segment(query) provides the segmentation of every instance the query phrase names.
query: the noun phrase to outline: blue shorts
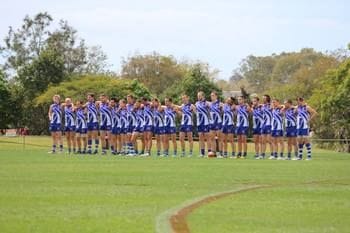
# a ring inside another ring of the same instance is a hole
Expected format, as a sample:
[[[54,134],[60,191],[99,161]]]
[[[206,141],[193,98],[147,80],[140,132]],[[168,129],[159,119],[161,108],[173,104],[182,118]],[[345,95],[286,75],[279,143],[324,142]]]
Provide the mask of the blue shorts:
[[[309,129],[297,129],[297,136],[309,136]]]
[[[75,126],[65,126],[65,127],[64,131],[67,132],[75,132],[76,128]]]
[[[112,128],[111,133],[114,135],[120,134],[120,130],[121,128],[116,126]]]
[[[133,129],[133,133],[134,132],[142,133],[143,131],[143,127],[141,126],[137,126]]]
[[[153,132],[153,126],[151,125],[145,125],[143,128],[143,132]]]
[[[285,129],[286,133],[285,136],[288,137],[295,137],[297,136],[297,132],[296,127],[286,127],[286,131]]]
[[[283,130],[272,130],[271,135],[273,137],[283,137]]]
[[[87,134],[87,128],[76,128],[76,131],[74,132],[81,134]]]
[[[87,123],[88,131],[94,131],[99,129],[98,124],[97,122],[93,123]]]
[[[165,128],[164,127],[160,127],[154,126],[153,130],[154,128],[153,133],[156,135],[161,135],[165,134]]]
[[[260,128],[256,128],[254,129],[253,127],[253,133],[251,134],[256,135],[261,135],[262,133],[262,129]]]
[[[53,124],[51,123],[49,127],[50,132],[56,132],[61,131],[61,124]]]
[[[118,126],[119,133],[122,134],[127,134],[128,132],[128,128],[127,127],[123,127],[119,128]]]
[[[197,132],[200,133],[208,133],[210,130],[210,126],[208,125],[201,125],[197,126]]]
[[[271,126],[263,126],[262,129],[261,133],[264,134],[271,134]]]
[[[225,126],[226,125],[222,126],[222,133],[227,134],[233,134],[235,133],[235,129],[233,125],[227,125]]]
[[[192,132],[193,128],[193,126],[191,125],[181,125],[180,128],[181,129],[178,131],[182,132],[186,132],[184,133],[191,132]]]
[[[222,124],[220,123],[216,123],[218,124],[211,124],[210,126],[210,130],[211,130],[215,131],[223,129],[222,128]]]
[[[129,125],[128,129],[128,133],[132,133],[136,127],[137,126],[131,125],[132,126]]]
[[[101,125],[100,128],[101,131],[111,131],[111,127],[112,129],[111,125]]]
[[[247,135],[248,133],[248,127],[243,126],[239,126],[238,128],[237,126],[236,133],[238,135]]]
[[[175,134],[176,132],[176,127],[172,127],[166,126],[165,129],[165,134]]]

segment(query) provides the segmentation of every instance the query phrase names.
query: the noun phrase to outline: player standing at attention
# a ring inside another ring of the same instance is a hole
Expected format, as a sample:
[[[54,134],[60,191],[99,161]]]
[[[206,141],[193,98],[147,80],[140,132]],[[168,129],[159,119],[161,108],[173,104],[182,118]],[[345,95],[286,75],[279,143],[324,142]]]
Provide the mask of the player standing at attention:
[[[252,106],[253,124],[253,136],[255,148],[255,158],[258,159],[264,159],[264,157],[262,155],[262,135],[261,137],[262,131],[262,125],[264,120],[263,118],[263,114],[262,105],[260,105],[258,97],[253,97],[252,102]]]
[[[249,106],[245,103],[245,100],[243,96],[239,96],[238,99],[238,105],[234,107],[237,113],[237,123],[236,132],[238,140],[238,149],[237,158],[243,158],[245,159],[247,155],[247,144],[248,124],[249,124],[248,117],[248,112],[250,112],[251,111]]]
[[[141,154],[145,153],[144,152],[145,144],[144,146],[144,141],[142,135],[143,135],[144,119],[143,113],[142,104],[141,100],[136,100],[135,105],[134,103],[134,108],[136,119],[136,126],[133,131],[131,140],[134,146],[135,155],[138,155],[139,151],[138,150],[138,146],[137,139],[140,135],[141,137]]]
[[[158,156],[162,155],[161,154],[162,145],[163,147],[164,145],[164,138],[165,130],[164,125],[165,127],[164,120],[164,112],[162,107],[160,104],[158,99],[156,98],[154,98],[152,102],[153,116],[153,131],[156,139],[157,155]],[[164,151],[164,146],[163,149]]]
[[[144,152],[143,156],[150,156],[152,144],[152,140],[153,124],[153,117],[151,105],[149,102],[147,97],[143,97],[142,99],[142,103],[144,118],[144,124],[143,131],[145,147],[145,154]]]
[[[221,132],[222,126],[222,118],[221,114],[222,108],[222,104],[219,100],[216,91],[212,91],[210,97],[211,97],[210,110],[210,134],[211,140],[212,150],[214,153],[219,153],[216,158],[222,158],[222,136]],[[218,142],[218,152],[216,150],[216,145]]]
[[[121,150],[120,152],[122,155],[126,155],[127,153],[127,142],[128,124],[128,116],[127,109],[126,105],[127,103],[125,99],[121,99],[119,102],[119,107],[120,125],[120,136],[121,142],[120,140]]]
[[[311,145],[309,137],[309,126],[310,122],[317,114],[317,112],[312,108],[305,103],[303,97],[298,97],[300,98],[297,98],[298,105],[296,110],[297,114],[297,131],[298,143],[299,151],[298,156],[301,161],[303,154],[303,148],[305,144],[307,151],[307,159],[305,160],[311,160]]]
[[[189,96],[185,94],[184,93],[181,97],[182,102],[181,106],[177,108],[177,113],[181,115],[181,120],[179,136],[182,153],[181,155],[182,157],[186,156],[185,138],[186,136],[189,143],[189,156],[191,157],[193,153],[193,131],[192,133],[193,127],[193,112],[195,111],[195,107],[194,105],[190,103]]]
[[[272,101],[272,126],[271,131],[273,150],[273,156],[270,156],[269,160],[270,159],[283,159],[284,146],[283,135],[283,117],[282,106],[280,106],[280,103],[278,99],[274,98]],[[279,153],[279,158],[278,155],[278,151]]]
[[[98,153],[99,142],[98,135],[98,111],[95,102],[94,94],[90,93],[86,96],[88,101],[85,105],[87,109],[87,117],[88,137],[88,149],[87,153],[90,154],[92,153],[92,140],[95,140],[95,147],[94,154]]]
[[[53,98],[53,104],[51,104],[48,113],[48,115],[50,123],[49,130],[50,130],[53,142],[52,149],[53,150],[48,153],[56,153],[56,147],[59,142],[60,144],[60,152],[64,151],[63,150],[61,126],[62,116],[62,112],[60,104],[60,96],[58,95],[54,95]]]
[[[231,156],[234,157],[235,155],[234,133],[235,129],[234,128],[234,103],[235,99],[232,97],[228,97],[230,98],[227,98],[224,105],[223,106],[223,113],[222,132],[223,150],[223,154],[225,158],[228,156],[228,144],[232,145],[231,146]]]
[[[199,91],[197,95],[198,102],[197,100],[196,104],[197,124],[197,130],[199,137],[200,157],[204,157],[205,155],[205,142],[207,142],[207,145],[208,153],[211,152],[211,141],[209,129],[210,125],[210,121],[209,104],[210,103],[205,100],[204,92],[200,91]]]
[[[120,128],[118,128],[118,124],[120,120],[118,113],[117,115],[118,107],[118,99],[113,97],[114,98],[111,98],[109,102],[109,106],[111,113],[112,120],[111,131],[111,154],[116,155],[117,155],[118,149],[118,145],[119,145],[118,141],[120,141],[118,135],[120,135]]]
[[[296,159],[298,157],[297,146],[297,142],[296,138],[297,134],[296,126],[297,122],[295,109],[292,104],[292,100],[289,99],[284,101],[284,106],[283,110],[285,117],[285,135],[287,138],[287,145],[288,153],[287,160],[291,160],[291,156],[292,150],[294,150],[295,156]]]
[[[85,110],[83,107],[83,102],[81,101],[76,101],[75,109],[76,115],[76,140],[78,148],[77,154],[85,154],[86,152],[87,143],[86,139],[87,133],[87,127],[85,115]],[[82,140],[83,142],[83,150],[82,147]]]
[[[175,121],[176,117],[176,111],[171,98],[165,98],[165,106],[164,110],[165,118],[165,126],[164,151],[166,156],[168,156],[169,152],[169,140],[171,140],[173,145],[173,157],[176,157],[177,153],[177,149],[176,132],[176,125]]]
[[[67,142],[68,150],[69,155],[72,151],[72,145],[73,147],[73,153],[76,153],[76,149],[75,132],[76,128],[74,114],[74,107],[71,98],[66,98],[65,101],[65,103],[62,103],[62,106],[64,110],[65,128],[65,133]]]
[[[129,94],[128,96],[127,94],[127,104],[128,120],[128,124],[127,143],[128,150],[127,152],[129,156],[134,156],[135,154],[134,148],[135,146],[132,141],[131,139],[132,137],[132,133],[133,133],[136,126],[136,111],[133,111],[134,106],[135,102],[135,99],[133,95]]]
[[[112,124],[112,119],[111,110],[109,106],[108,99],[108,98],[105,94],[101,94],[100,97],[100,101],[96,102],[99,109],[100,115],[100,137],[102,149],[102,155],[106,155],[108,148],[107,149],[106,139],[106,137],[109,142],[110,140],[110,136]]]
[[[263,97],[263,104],[262,108],[263,114],[262,136],[261,135],[262,141],[262,146],[261,150],[262,154],[261,154],[264,159],[265,157],[266,149],[266,145],[269,144],[271,155],[272,156],[273,156],[271,138],[271,129],[272,115],[271,100],[270,96],[265,94]]]

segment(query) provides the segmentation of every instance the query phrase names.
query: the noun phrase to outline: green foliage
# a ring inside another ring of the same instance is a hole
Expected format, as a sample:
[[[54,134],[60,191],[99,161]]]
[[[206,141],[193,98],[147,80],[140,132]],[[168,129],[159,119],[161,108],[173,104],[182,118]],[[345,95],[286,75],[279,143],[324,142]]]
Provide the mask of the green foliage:
[[[316,106],[320,116],[315,123],[315,131],[317,136],[322,138],[326,137],[331,138],[343,139],[345,144],[343,150],[350,152],[350,101],[349,103],[350,95],[350,59],[346,59],[337,69],[330,70],[322,79],[320,88],[316,90],[310,100],[310,102]]]
[[[0,129],[2,129],[7,128],[9,123],[10,123],[11,119],[10,111],[9,110],[11,106],[11,94],[9,90],[8,91],[7,83],[6,83],[3,71],[0,68],[0,111],[1,115],[0,120]]]
[[[124,60],[122,64],[122,78],[131,79],[135,79],[144,84],[151,92],[157,96],[162,95],[167,86],[168,87],[181,80],[184,76],[186,71],[184,66],[180,64],[171,56],[163,56],[155,52],[147,55],[135,55]]]

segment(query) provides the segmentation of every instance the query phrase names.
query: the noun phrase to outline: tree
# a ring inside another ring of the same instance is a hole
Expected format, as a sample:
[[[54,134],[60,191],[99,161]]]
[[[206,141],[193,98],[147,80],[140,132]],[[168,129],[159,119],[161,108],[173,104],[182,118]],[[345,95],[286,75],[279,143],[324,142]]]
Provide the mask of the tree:
[[[325,76],[321,80],[321,87],[314,91],[314,93],[310,99],[310,103],[315,106],[318,111],[319,115],[314,127],[316,136],[320,138],[331,138],[342,139],[344,144],[341,149],[350,152],[350,104],[348,100],[350,99],[350,59],[346,59],[338,68],[329,70]]]
[[[153,93],[158,96],[159,96],[164,92],[165,88],[171,86],[175,83],[183,78],[186,71],[183,66],[176,61],[172,56],[163,56],[155,52],[151,54],[141,55],[136,55],[127,58],[123,60],[122,65],[122,70],[121,74],[122,78],[131,79],[135,79],[142,83]]]
[[[9,125],[11,121],[11,115],[9,109],[11,109],[11,94],[7,87],[7,84],[5,78],[4,72],[0,69],[0,110],[1,114],[0,121],[0,129],[8,128]]]

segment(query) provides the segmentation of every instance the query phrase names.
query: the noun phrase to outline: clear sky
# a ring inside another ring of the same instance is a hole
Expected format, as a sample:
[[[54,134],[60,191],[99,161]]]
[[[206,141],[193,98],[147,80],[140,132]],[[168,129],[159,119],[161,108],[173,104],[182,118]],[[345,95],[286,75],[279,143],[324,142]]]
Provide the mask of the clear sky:
[[[266,1],[250,0],[157,0],[113,0],[107,1],[99,0],[62,0],[58,1],[42,0],[0,0],[1,13],[0,18],[0,37],[4,38],[8,30],[8,26],[18,27],[26,14],[33,15],[41,11],[48,11],[56,20],[63,19],[68,20],[69,24],[77,29],[81,37],[85,39],[88,45],[100,45],[107,54],[114,70],[118,71],[122,57],[126,57],[135,53],[148,53],[155,51],[167,55],[173,55],[179,59],[201,60],[209,63],[211,67],[221,70],[219,77],[227,79],[242,59],[251,54],[258,55],[268,55],[285,51],[295,51],[305,47],[311,47],[321,51],[333,50],[339,48],[344,48],[350,41],[350,1],[342,0],[295,0],[291,1],[283,0],[270,0]]]

